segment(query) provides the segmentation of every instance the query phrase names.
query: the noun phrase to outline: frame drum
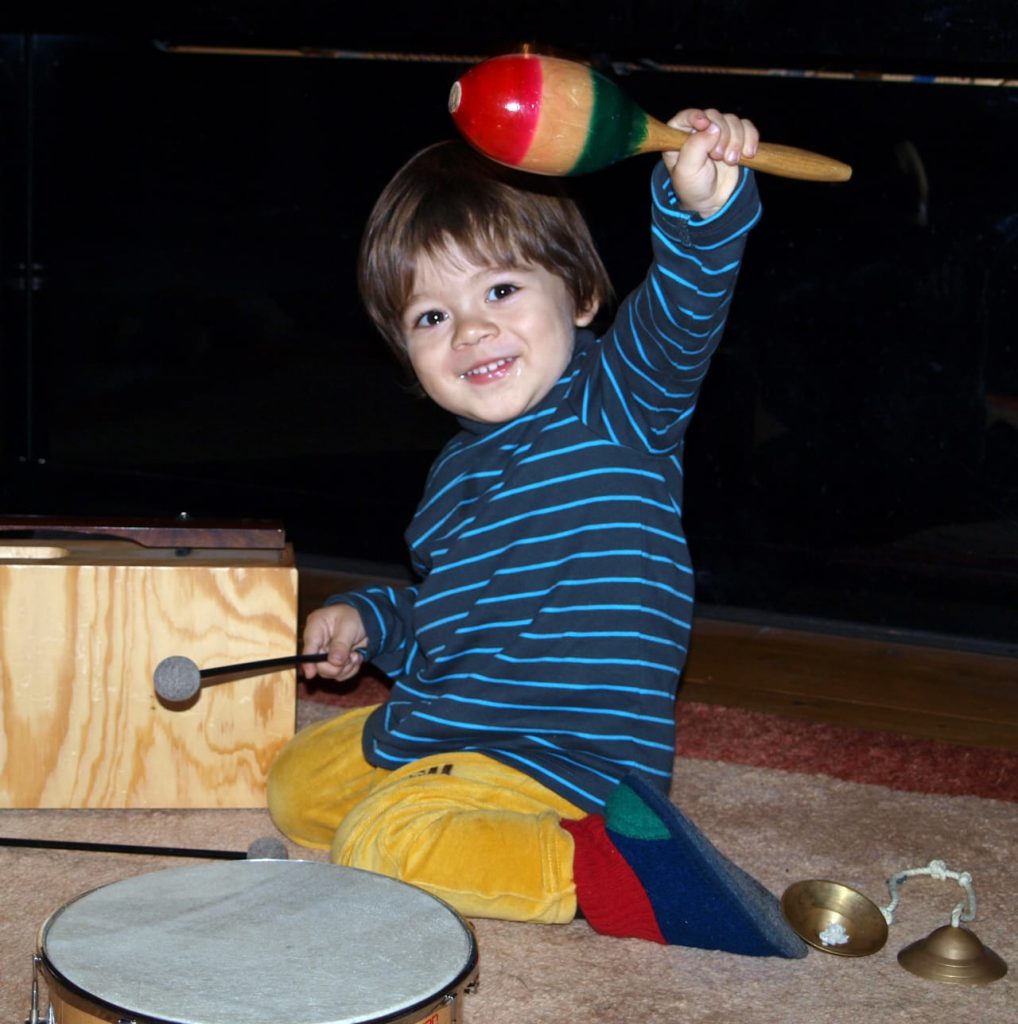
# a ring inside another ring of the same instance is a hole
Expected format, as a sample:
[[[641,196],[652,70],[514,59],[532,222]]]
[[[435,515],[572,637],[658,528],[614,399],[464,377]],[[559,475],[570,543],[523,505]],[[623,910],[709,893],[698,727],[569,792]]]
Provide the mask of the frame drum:
[[[315,861],[238,860],[203,866],[170,869],[133,877],[88,892],[55,911],[41,927],[36,962],[49,987],[52,1018],[59,1024],[135,1021],[144,1024],[455,1024],[462,1020],[461,995],[477,976],[477,946],[472,930],[452,908],[419,888],[380,875]]]

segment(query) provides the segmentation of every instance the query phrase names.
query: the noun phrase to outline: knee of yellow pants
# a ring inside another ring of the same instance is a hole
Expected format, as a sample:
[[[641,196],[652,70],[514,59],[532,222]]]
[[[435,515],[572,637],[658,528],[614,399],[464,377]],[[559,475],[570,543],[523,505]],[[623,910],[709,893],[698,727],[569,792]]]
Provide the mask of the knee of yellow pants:
[[[575,917],[576,901],[572,874],[573,840],[559,824],[560,816],[582,817],[580,810],[522,775],[482,756],[456,754],[430,759],[451,762],[452,773],[428,774],[425,761],[392,773],[350,811],[336,832],[331,854],[333,862],[394,876],[432,892],[467,916],[563,924]]]
[[[268,807],[274,823],[285,836],[302,845],[320,849],[328,849],[338,826],[350,809],[369,792],[373,783],[389,772],[372,766],[364,760],[361,747],[364,723],[375,707],[353,709],[336,717],[312,724],[299,732],[282,749],[271,766],[267,786]]]

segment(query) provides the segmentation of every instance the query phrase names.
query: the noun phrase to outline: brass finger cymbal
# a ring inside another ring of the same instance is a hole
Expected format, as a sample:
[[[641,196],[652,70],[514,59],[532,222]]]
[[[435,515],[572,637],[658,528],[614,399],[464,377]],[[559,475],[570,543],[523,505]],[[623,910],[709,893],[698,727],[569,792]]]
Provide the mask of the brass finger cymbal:
[[[929,936],[906,947],[899,952],[898,960],[902,967],[921,978],[950,984],[967,985],[987,984],[1004,976],[1009,968],[1004,960],[986,946],[968,929],[951,925],[945,925],[934,930]]]
[[[879,908],[865,896],[849,886],[826,880],[806,880],[791,885],[784,893],[781,900],[782,911],[789,924],[803,940],[818,950],[840,956],[855,957],[870,955],[879,951],[885,945],[888,935],[888,926]]]

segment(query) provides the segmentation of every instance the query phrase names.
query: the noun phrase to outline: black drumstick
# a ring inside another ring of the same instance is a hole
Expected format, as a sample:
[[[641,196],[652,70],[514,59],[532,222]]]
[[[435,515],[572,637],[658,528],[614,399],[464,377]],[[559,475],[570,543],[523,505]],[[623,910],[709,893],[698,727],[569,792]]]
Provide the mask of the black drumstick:
[[[312,662],[327,661],[328,653],[295,655],[203,669],[199,670],[195,662],[184,656],[176,655],[165,658],[156,667],[153,677],[155,691],[159,697],[170,703],[181,703],[187,701],[197,693],[205,679],[216,676],[261,673],[272,669]]]
[[[270,859],[285,860],[288,856],[285,844],[275,836],[256,838],[249,846],[246,852],[219,850],[109,843],[82,841],[0,837],[0,847],[9,847],[111,853],[136,854],[158,856],[215,859]]]

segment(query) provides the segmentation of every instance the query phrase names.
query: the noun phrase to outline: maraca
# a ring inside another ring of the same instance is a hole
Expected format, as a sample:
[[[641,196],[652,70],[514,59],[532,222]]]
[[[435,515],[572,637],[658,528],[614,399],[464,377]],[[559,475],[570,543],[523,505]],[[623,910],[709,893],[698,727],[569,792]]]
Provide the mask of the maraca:
[[[690,134],[670,127],[647,114],[609,79],[583,64],[558,58],[523,53],[492,58],[475,65],[452,85],[448,108],[460,132],[472,146],[497,162],[525,171],[548,175],[573,175],[596,170],[637,154],[680,149]],[[756,156],[739,162],[760,171],[800,180],[846,181],[853,169],[840,161],[808,151],[771,143],[760,143]]]

